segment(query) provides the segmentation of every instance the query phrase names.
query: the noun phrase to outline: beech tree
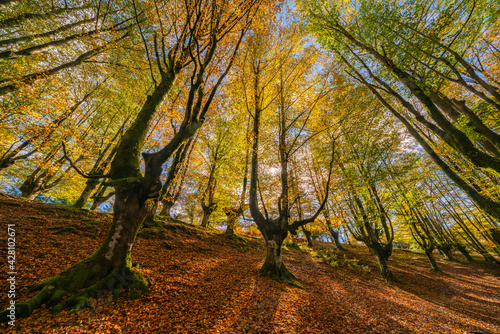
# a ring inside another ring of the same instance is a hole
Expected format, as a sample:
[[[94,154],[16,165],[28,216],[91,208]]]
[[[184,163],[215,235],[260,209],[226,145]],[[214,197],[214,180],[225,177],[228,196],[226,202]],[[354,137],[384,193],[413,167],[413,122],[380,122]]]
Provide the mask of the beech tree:
[[[376,97],[401,122],[440,168],[483,210],[497,219],[500,218],[500,206],[495,199],[478,191],[438,151],[436,142],[442,142],[475,167],[498,175],[500,171],[498,156],[498,134],[494,131],[495,123],[489,116],[493,110],[499,111],[498,81],[490,68],[480,65],[489,57],[490,51],[475,40],[491,27],[498,15],[497,4],[489,1],[447,4],[435,2],[435,6],[429,10],[426,2],[409,0],[395,5],[378,2],[352,1],[344,5],[318,1],[302,1],[303,9],[319,39],[343,61],[354,79],[368,86]],[[469,93],[471,98],[470,104],[460,99]],[[410,7],[410,12],[401,14]],[[491,47],[493,43],[485,41]],[[498,51],[490,49],[494,53]]]
[[[106,8],[98,6],[91,2],[84,2],[81,6],[71,7],[66,6],[62,3],[52,10],[43,13],[27,12],[2,20],[0,26],[9,33],[10,38],[0,41],[0,48],[5,48],[0,53],[0,65],[4,70],[3,75],[0,79],[0,96],[14,92],[24,87],[33,85],[38,80],[53,76],[83,64],[93,58],[114,47],[128,37],[130,29],[137,24],[136,16],[144,13],[131,13],[128,7],[120,8],[118,4],[110,4]],[[50,54],[62,50],[66,51],[66,55],[60,58],[59,63],[47,67],[46,61],[55,58]],[[26,68],[34,70],[30,73],[19,71],[19,63],[24,64]],[[44,2],[29,5],[30,10],[36,10],[37,4],[43,8]],[[31,29],[17,29],[21,26],[31,26]],[[34,26],[36,32],[30,33]],[[98,40],[104,41],[97,44]]]
[[[253,120],[251,166],[249,194],[249,207],[251,215],[263,236],[266,243],[266,259],[260,270],[261,275],[271,277],[281,281],[293,283],[295,278],[284,265],[281,252],[282,245],[289,232],[296,234],[299,228],[315,220],[324,208],[327,199],[333,161],[330,158],[330,166],[325,188],[325,194],[316,211],[306,218],[291,221],[291,209],[294,204],[290,196],[290,165],[292,156],[322,131],[317,129],[306,128],[307,122],[311,115],[320,113],[325,109],[315,108],[325,93],[318,83],[319,78],[308,72],[307,62],[315,58],[314,48],[299,51],[301,42],[299,30],[268,26],[264,30],[252,36],[248,59],[249,70],[252,76],[249,98]],[[275,116],[276,127],[275,138],[277,142],[275,148],[278,159],[280,187],[276,213],[273,218],[265,205],[259,206],[259,193],[262,186],[259,182],[259,158],[261,154],[259,150],[261,134],[261,119],[268,108],[274,108],[275,112],[271,117]],[[271,56],[269,39],[272,34],[277,34],[281,41],[280,48]],[[307,102],[294,100],[293,96],[308,94]],[[310,78],[310,85],[305,87],[298,82]],[[334,153],[331,140],[326,140],[330,151]],[[283,43],[286,39],[289,43]]]
[[[202,0],[182,4],[140,4],[149,7],[150,19],[157,24],[146,27],[137,22],[137,28],[141,36],[149,65],[153,87],[141,109],[129,128],[125,132],[114,156],[107,175],[86,175],[76,167],[66,151],[65,155],[71,165],[87,178],[109,178],[108,182],[114,189],[115,194],[113,223],[102,245],[94,254],[55,276],[35,286],[40,292],[28,302],[16,304],[16,315],[25,316],[41,305],[46,304],[57,311],[65,307],[72,307],[77,310],[88,304],[88,297],[98,295],[105,287],[111,290],[129,288],[133,297],[147,289],[147,282],[141,274],[132,268],[130,252],[138,229],[147,212],[147,200],[159,196],[162,186],[160,179],[163,165],[188,138],[192,137],[205,120],[210,106],[224,78],[229,71],[242,39],[258,8],[259,2],[232,3]],[[177,132],[164,147],[153,153],[143,153],[144,167],[141,173],[140,159],[142,147],[157,108],[173,85],[179,72],[185,69],[191,71],[189,93],[182,122],[178,127]],[[133,3],[136,13],[140,11],[139,4]],[[3,311],[2,318],[6,316],[7,311]],[[178,19],[170,20],[174,15]],[[69,293],[71,296],[63,300]]]
[[[365,132],[362,139],[357,135],[357,142],[353,141],[353,133],[343,133],[342,142],[344,147],[342,157],[336,161],[338,165],[346,198],[343,201],[350,213],[347,226],[352,235],[355,239],[364,243],[377,260],[383,277],[389,279],[396,280],[390,271],[387,262],[392,253],[394,236],[394,229],[386,198],[383,193],[383,183],[386,176],[381,166],[383,160],[390,160],[395,138],[394,134],[387,139],[380,139],[380,131],[387,131],[382,124],[372,121],[370,125],[377,130],[371,130],[370,133]]]
[[[440,271],[438,259],[478,261],[480,255],[486,261],[497,264],[500,253],[500,127],[499,4],[491,0],[453,1],[303,0],[294,3],[302,16],[296,15],[288,2],[255,0],[232,2],[224,0],[77,2],[39,0],[30,2],[0,1],[0,36],[0,188],[27,198],[64,201],[78,208],[96,210],[106,201],[112,203],[113,221],[100,247],[90,256],[31,288],[39,292],[30,300],[16,305],[16,316],[26,316],[44,304],[56,313],[64,308],[79,309],[89,304],[89,298],[127,289],[131,297],[138,297],[148,289],[148,278],[133,265],[131,253],[139,229],[148,223],[167,224],[174,218],[203,226],[226,227],[225,236],[235,240],[238,224],[264,239],[266,252],[260,275],[296,285],[299,280],[286,268],[281,247],[289,234],[304,236],[311,248],[316,237],[330,237],[338,252],[348,250],[357,241],[376,258],[383,278],[396,280],[389,267],[393,247],[410,245],[424,252],[433,270]]]

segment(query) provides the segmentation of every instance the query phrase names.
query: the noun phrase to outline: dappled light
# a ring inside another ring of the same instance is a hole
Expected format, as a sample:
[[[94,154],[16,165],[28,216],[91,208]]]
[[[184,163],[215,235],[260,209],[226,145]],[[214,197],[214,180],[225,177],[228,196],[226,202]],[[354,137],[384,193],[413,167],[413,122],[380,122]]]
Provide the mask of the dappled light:
[[[0,292],[0,332],[24,333],[451,333],[474,334],[500,333],[500,1],[377,0],[108,0],[0,0],[0,224],[1,274],[5,289]]]

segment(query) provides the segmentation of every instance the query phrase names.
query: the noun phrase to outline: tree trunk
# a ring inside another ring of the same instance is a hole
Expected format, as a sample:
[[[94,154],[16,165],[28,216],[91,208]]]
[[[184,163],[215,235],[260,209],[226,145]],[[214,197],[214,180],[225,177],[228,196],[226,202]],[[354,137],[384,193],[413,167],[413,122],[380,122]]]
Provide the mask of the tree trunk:
[[[111,192],[105,196],[97,197],[95,199],[90,209],[91,210],[98,210],[103,203],[104,203],[113,196],[114,196],[114,192]]]
[[[265,261],[263,265],[259,271],[260,275],[283,282],[292,282],[297,280],[292,273],[288,271],[283,262],[282,255],[282,244],[284,239],[281,234],[275,235],[277,234],[270,235],[263,233],[266,243],[266,257]],[[285,236],[286,238],[286,231]]]
[[[147,210],[144,220],[145,223],[153,223],[155,218],[158,207],[159,201],[157,200],[154,201],[149,203],[149,205],[147,205]]]
[[[29,176],[27,178],[19,188],[21,192],[21,196],[30,200],[33,200],[40,194],[42,185],[48,176],[48,171],[44,169],[40,175],[36,171]]]
[[[341,250],[345,250],[345,249],[340,242],[339,237],[339,233],[336,231],[332,229],[329,230],[331,236],[337,249]]]
[[[442,253],[448,261],[456,262],[457,260],[453,257],[451,245],[442,245],[438,246],[439,251],[443,252]]]
[[[429,249],[425,249],[425,254],[427,257],[430,263],[433,270],[437,272],[442,272],[442,271],[439,267],[433,255],[432,256],[432,251]]]
[[[209,219],[211,215],[217,208],[217,204],[213,202],[209,202],[208,205],[206,205],[202,203],[203,214],[201,226],[206,228],[209,224]]]
[[[307,240],[307,246],[311,248],[313,248],[313,244],[311,238],[311,232],[307,230],[303,225],[302,227],[302,232],[304,233]]]
[[[106,147],[105,147],[97,158],[92,169],[91,168],[90,174],[95,175],[104,174],[107,167],[110,163],[112,159],[115,154],[119,144],[115,145],[114,147],[104,161],[103,160],[107,152],[111,147],[113,142],[121,135],[124,128],[128,120],[128,117]],[[87,179],[85,188],[78,199],[73,206],[77,208],[82,208],[87,202],[91,194],[94,190],[101,182],[97,179]],[[104,188],[100,190],[106,190]]]
[[[234,234],[238,217],[242,214],[242,212],[241,208],[237,208],[226,207],[224,210],[226,214],[227,218],[227,223],[226,221],[227,226],[225,232],[227,234]]]
[[[114,192],[111,192],[106,195],[105,196],[106,189],[107,191],[108,186],[104,185],[101,182],[101,184],[96,191],[92,197],[94,199],[93,203],[91,207],[91,210],[96,210],[106,201],[113,196],[114,196]]]
[[[209,222],[209,218],[211,214],[211,211],[207,209],[204,209],[203,212],[203,214],[201,226],[206,228],[207,227],[208,227]]]
[[[232,31],[225,28],[226,24],[213,15],[207,18],[196,10],[187,9],[187,26],[189,30],[176,43],[168,54],[168,61],[158,62],[161,81],[155,83],[154,89],[147,97],[131,126],[125,132],[111,163],[107,185],[114,187],[115,195],[113,223],[105,240],[94,254],[61,273],[36,286],[41,292],[29,301],[25,303],[16,304],[16,317],[26,315],[45,303],[49,307],[55,306],[56,311],[74,304],[76,310],[88,304],[88,298],[93,297],[106,287],[113,290],[129,287],[133,297],[147,288],[147,283],[141,275],[132,270],[131,255],[132,246],[139,228],[147,212],[147,200],[161,196],[162,185],[160,178],[164,165],[181,145],[186,140],[193,136],[206,119],[206,114],[222,81],[229,71],[246,30],[242,31],[225,70],[216,80],[209,92],[204,92],[205,79],[212,70],[208,68],[222,38]],[[169,143],[155,153],[142,153],[144,161],[144,173],[141,169],[141,152],[151,126],[151,122],[159,106],[172,86],[180,70],[191,62],[195,62],[193,75],[191,83],[183,121]],[[107,47],[128,36],[128,33],[118,39],[81,55],[75,60],[44,72],[48,76],[72,66],[79,65],[87,58],[100,53]],[[205,45],[200,45],[196,30],[198,25],[205,26],[209,22],[211,30],[207,33],[210,37]],[[16,87],[2,86],[0,90],[0,95],[15,89]],[[4,310],[0,315],[0,320],[4,321],[9,310]],[[27,82],[34,74],[20,78],[19,82]],[[60,304],[58,303],[69,293],[73,295]],[[248,16],[239,16],[230,20],[235,22]],[[191,27],[192,19],[196,23],[196,27]],[[197,48],[195,52],[193,45]]]
[[[145,214],[145,207],[142,193],[142,189],[133,188],[125,189],[118,189],[114,207],[114,217],[112,225],[105,240],[95,253],[59,274],[32,287],[32,290],[41,290],[37,295],[27,302],[16,304],[16,317],[28,316],[33,310],[44,304],[52,308],[56,313],[67,307],[74,307],[75,312],[89,304],[88,298],[111,292],[115,292],[128,287],[133,299],[147,290],[147,282],[141,274],[133,270],[130,253],[139,227]],[[4,310],[0,315],[0,319],[5,318],[8,310]],[[69,294],[72,295],[61,303],[63,298]]]
[[[114,269],[127,265],[126,261],[130,257],[130,253],[138,230],[147,212],[147,205],[144,205],[145,200],[140,198],[142,197],[139,191],[132,187],[132,189],[116,189],[115,197],[113,226],[111,228],[105,241],[102,245],[100,249],[105,258]]]
[[[459,252],[462,253],[467,260],[467,261],[471,262],[475,261],[474,260],[471,256],[469,252],[467,251],[466,247],[460,244],[456,244],[456,247]]]
[[[377,261],[381,272],[381,274],[384,278],[388,278],[392,275],[388,267],[387,260],[386,258],[381,255],[376,254]]]
[[[94,179],[88,179],[86,183],[86,185],[84,189],[77,200],[73,205],[73,207],[78,208],[83,208],[86,203],[87,203],[88,199],[94,190],[99,184],[99,181]]]
[[[387,261],[390,255],[391,255],[392,249],[389,250],[384,247],[380,245],[377,245],[373,246],[368,246],[370,250],[371,253],[376,257],[380,270],[382,276],[386,279],[394,281],[398,281],[395,277],[390,270],[388,266]]]
[[[444,253],[444,254],[447,260],[455,262],[456,261],[457,261],[453,256],[451,250],[447,250],[442,252]]]
[[[339,238],[339,232],[333,228],[333,227],[330,220],[328,219],[326,219],[327,227],[330,234],[332,238],[337,249],[342,250],[346,250],[341,244]]]
[[[402,122],[405,127],[408,131],[422,147],[424,150],[444,173],[473,200],[478,207],[495,218],[500,219],[500,205],[494,201],[483,195],[472,187],[455,172],[450,167],[434,150],[418,132],[416,128],[401,114],[395,109],[377,91],[364,80],[363,83],[368,86],[368,87],[379,100],[398,120]],[[401,102],[406,105],[405,100]],[[360,78],[359,71],[357,73]]]
[[[487,231],[489,232],[490,240],[494,242],[495,244],[500,245],[500,229],[491,228]]]
[[[226,231],[225,229],[225,234],[235,234],[235,227],[236,219],[233,219],[229,220],[228,218],[227,222]]]
[[[375,253],[380,270],[382,276],[387,279],[396,281],[396,280],[389,268],[387,262],[388,256],[382,253],[376,252]]]
[[[162,209],[160,213],[161,216],[171,217],[171,210],[174,204],[175,203],[169,200],[162,200]]]
[[[493,257],[487,250],[483,249],[478,249],[478,251],[483,257],[487,262],[496,263],[500,263],[500,262]]]
[[[20,188],[23,197],[33,200],[40,194],[49,190],[53,188],[59,184],[63,181],[66,174],[71,169],[71,165],[64,170],[62,170],[59,177],[55,180],[51,182],[55,175],[56,174],[46,169],[42,169],[39,167],[27,178]],[[56,161],[55,164],[60,167],[64,164],[64,157],[62,157]],[[83,158],[82,154],[75,162],[77,162]]]

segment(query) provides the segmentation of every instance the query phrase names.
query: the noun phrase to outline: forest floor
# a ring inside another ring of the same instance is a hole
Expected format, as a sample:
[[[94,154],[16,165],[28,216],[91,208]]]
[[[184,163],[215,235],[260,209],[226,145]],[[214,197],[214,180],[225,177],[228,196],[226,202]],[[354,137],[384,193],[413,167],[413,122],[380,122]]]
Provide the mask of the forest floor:
[[[301,281],[302,288],[287,286],[259,276],[257,271],[264,259],[265,249],[262,240],[244,236],[244,240],[228,237],[215,230],[208,230],[170,220],[164,227],[151,227],[142,230],[134,246],[133,259],[152,281],[151,289],[137,301],[106,296],[93,301],[92,306],[72,315],[66,310],[53,317],[45,307],[35,310],[30,317],[16,320],[16,327],[0,323],[0,332],[13,333],[400,333],[500,333],[500,266],[479,261],[470,263],[458,256],[459,262],[437,261],[446,274],[432,273],[424,255],[396,249],[389,261],[393,273],[404,283],[389,283],[380,278],[376,262],[364,246],[349,247],[347,252],[335,252],[326,243],[316,243],[314,250],[289,244],[284,253],[285,264]],[[26,288],[56,274],[95,251],[104,237],[111,221],[111,215],[28,201],[0,194],[1,250],[3,257],[0,267],[2,282],[6,280],[7,264],[7,224],[16,224],[16,302],[24,301],[35,295]],[[0,297],[2,310],[7,306],[6,283]]]

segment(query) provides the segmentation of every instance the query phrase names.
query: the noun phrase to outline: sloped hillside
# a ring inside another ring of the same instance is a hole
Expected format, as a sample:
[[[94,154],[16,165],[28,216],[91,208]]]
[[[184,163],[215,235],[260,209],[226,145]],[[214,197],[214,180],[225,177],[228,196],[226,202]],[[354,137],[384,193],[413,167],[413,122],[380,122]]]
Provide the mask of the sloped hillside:
[[[29,318],[17,319],[15,328],[6,324],[0,324],[0,332],[33,333],[500,333],[500,266],[482,262],[468,263],[462,258],[456,263],[438,260],[446,274],[431,272],[424,256],[396,249],[390,261],[394,274],[404,283],[387,283],[380,278],[374,260],[363,247],[350,247],[348,252],[336,253],[326,244],[317,243],[315,249],[310,251],[304,246],[289,245],[285,253],[286,265],[301,281],[302,288],[287,286],[259,276],[257,271],[263,260],[265,251],[261,240],[245,236],[241,239],[228,237],[215,230],[207,230],[177,221],[170,221],[164,224],[153,224],[141,231],[134,248],[134,260],[139,268],[150,277],[152,285],[148,293],[136,301],[119,296],[118,300],[106,295],[92,303],[92,307],[71,315],[67,309],[54,317],[43,307],[35,311]],[[0,199],[1,243],[3,258],[7,258],[7,224],[16,224],[17,303],[34,295],[26,288],[55,274],[95,251],[104,237],[111,219],[109,215],[28,201],[2,195]],[[2,261],[0,268],[4,283],[7,270],[6,261]],[[6,292],[2,291],[2,308],[7,307]]]

